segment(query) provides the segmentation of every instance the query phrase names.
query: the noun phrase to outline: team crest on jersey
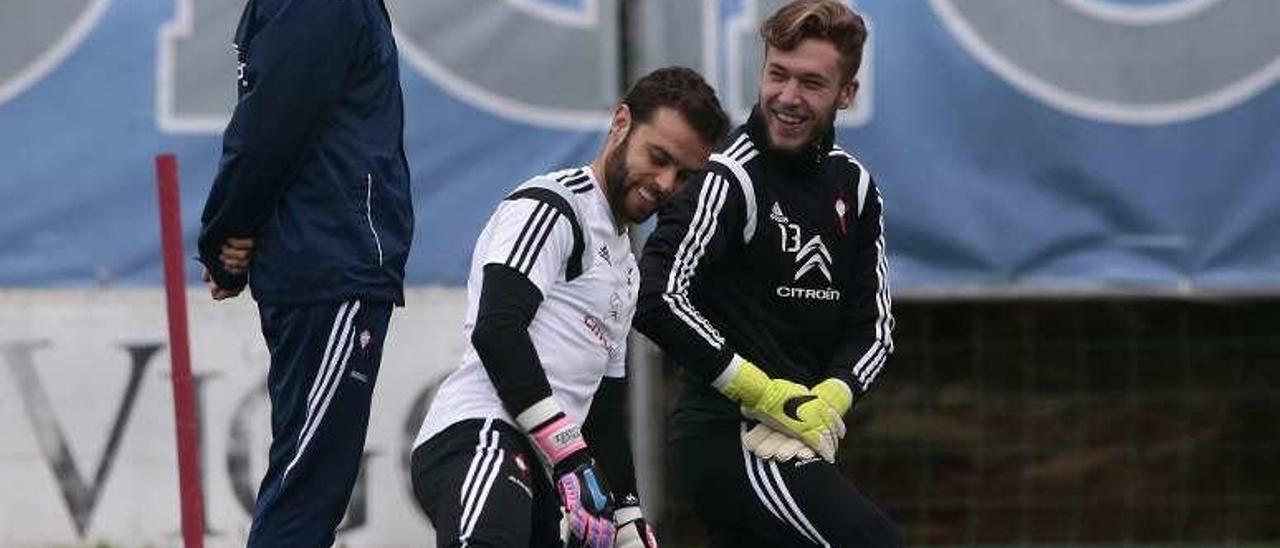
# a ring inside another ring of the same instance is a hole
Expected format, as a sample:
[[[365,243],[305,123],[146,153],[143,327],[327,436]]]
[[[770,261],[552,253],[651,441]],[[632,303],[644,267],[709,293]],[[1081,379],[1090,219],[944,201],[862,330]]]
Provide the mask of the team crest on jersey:
[[[778,223],[786,224],[790,222],[788,217],[783,213],[778,203],[774,202],[771,209],[770,215],[770,219]]]
[[[847,216],[849,209],[843,193],[836,197],[834,208],[836,214],[838,230],[841,236],[847,235]]]

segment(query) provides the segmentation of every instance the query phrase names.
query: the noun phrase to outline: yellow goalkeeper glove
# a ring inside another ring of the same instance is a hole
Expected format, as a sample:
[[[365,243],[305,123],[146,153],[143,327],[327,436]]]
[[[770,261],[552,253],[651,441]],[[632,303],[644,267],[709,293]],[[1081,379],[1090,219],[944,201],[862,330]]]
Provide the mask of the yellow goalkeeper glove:
[[[735,355],[730,364],[717,378],[712,385],[731,400],[740,404],[744,416],[769,425],[802,441],[829,462],[834,462],[835,452],[838,439],[837,429],[844,428],[841,419],[832,407],[804,386],[787,380],[771,378],[752,363]]]
[[[812,388],[811,392],[832,408],[838,419],[835,425],[837,439],[842,439],[847,431],[843,419],[844,414],[848,412],[853,402],[853,393],[851,389],[843,380],[833,377],[823,381]]]

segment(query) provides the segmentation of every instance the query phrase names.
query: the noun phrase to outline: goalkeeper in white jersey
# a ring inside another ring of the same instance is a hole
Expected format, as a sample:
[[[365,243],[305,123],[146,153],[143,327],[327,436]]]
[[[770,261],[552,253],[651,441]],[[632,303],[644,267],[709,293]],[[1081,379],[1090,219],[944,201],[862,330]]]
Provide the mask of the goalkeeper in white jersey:
[[[413,492],[435,526],[437,546],[560,546],[566,537],[569,545],[656,547],[656,536],[640,513],[626,420],[626,344],[640,280],[628,233],[630,225],[642,222],[706,165],[712,146],[726,133],[728,122],[713,91],[694,70],[666,67],[639,79],[616,108],[602,149],[592,164],[535,177],[517,187],[496,209],[475,245],[468,282],[468,307],[464,330],[469,343],[460,365],[440,386],[419,432],[412,456]]]

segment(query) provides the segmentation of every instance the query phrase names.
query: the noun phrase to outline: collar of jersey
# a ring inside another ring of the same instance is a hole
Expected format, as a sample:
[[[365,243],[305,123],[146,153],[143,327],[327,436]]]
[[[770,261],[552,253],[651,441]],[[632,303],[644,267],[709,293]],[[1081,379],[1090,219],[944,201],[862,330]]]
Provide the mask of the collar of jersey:
[[[587,174],[594,190],[590,193],[593,197],[593,201],[596,207],[602,211],[604,216],[614,224],[616,230],[616,234],[621,235],[627,231],[627,223],[618,223],[614,216],[606,195],[602,186],[597,179],[590,165],[582,166],[583,171]]]

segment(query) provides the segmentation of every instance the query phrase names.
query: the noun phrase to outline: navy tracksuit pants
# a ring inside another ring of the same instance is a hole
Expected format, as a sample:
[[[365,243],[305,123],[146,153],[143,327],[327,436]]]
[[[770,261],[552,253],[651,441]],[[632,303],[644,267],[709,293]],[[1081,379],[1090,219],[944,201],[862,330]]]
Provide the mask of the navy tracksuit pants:
[[[351,300],[342,302],[280,305],[259,303],[262,331],[272,356],[267,384],[271,403],[272,438],[267,471],[258,490],[248,547],[326,547],[333,544],[335,531],[346,510],[361,463],[370,410],[371,398],[377,376],[392,303]]]

